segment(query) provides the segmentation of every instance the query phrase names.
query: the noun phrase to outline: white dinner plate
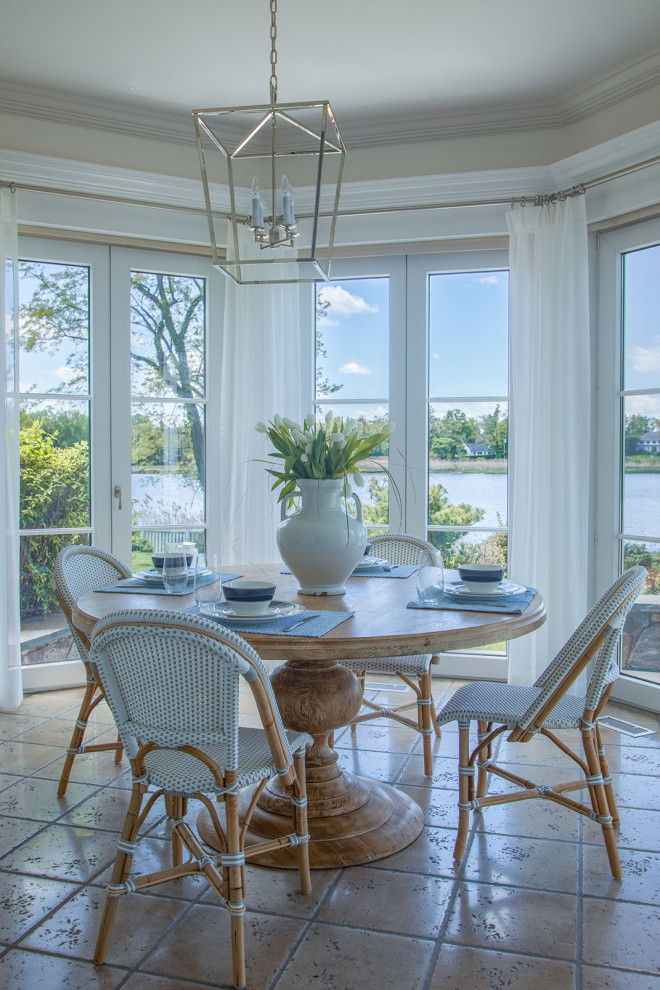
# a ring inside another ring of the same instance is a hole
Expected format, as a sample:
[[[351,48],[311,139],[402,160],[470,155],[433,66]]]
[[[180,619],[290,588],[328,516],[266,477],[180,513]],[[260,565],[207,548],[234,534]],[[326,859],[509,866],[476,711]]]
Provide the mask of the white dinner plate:
[[[258,622],[274,620],[282,617],[295,616],[307,610],[306,605],[281,601],[275,601],[270,604],[267,612],[259,615],[240,615],[230,606],[226,604],[217,605],[213,604],[202,606],[200,611],[205,614],[228,621],[243,622]]]
[[[454,582],[446,584],[444,590],[447,595],[451,597],[484,601],[496,601],[507,598],[513,595],[519,594],[527,590],[525,586],[506,580],[504,580],[496,591],[487,594],[480,592],[475,592],[470,590],[461,582]]]
[[[389,563],[383,559],[375,557],[363,557],[358,563],[352,573],[358,573],[369,570],[387,563]]]
[[[138,572],[132,576],[142,579],[148,584],[161,585],[163,584],[162,570],[152,569]],[[189,580],[194,577],[195,571],[197,569],[191,568],[188,572],[188,576]],[[209,569],[204,569],[200,574],[205,575],[210,573]]]

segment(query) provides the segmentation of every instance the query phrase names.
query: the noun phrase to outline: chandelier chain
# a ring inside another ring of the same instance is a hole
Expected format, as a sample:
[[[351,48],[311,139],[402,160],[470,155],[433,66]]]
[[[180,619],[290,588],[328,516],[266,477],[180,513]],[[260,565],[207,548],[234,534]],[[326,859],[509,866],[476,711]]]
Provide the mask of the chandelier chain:
[[[271,22],[270,32],[271,44],[271,52],[270,59],[271,65],[270,88],[271,104],[274,105],[277,100],[277,76],[276,72],[277,58],[276,42],[277,38],[277,25],[276,21],[277,9],[277,0],[270,0]]]

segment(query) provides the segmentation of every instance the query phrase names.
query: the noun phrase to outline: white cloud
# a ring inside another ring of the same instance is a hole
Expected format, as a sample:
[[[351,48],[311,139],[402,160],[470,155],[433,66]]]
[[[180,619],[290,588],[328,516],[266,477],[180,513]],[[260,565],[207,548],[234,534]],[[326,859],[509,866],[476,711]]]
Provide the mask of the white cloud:
[[[500,283],[500,276],[494,273],[489,274],[479,278],[478,281],[482,284],[487,284],[496,285]]]
[[[340,366],[339,370],[342,374],[351,375],[351,374],[358,375],[368,375],[373,374],[373,370],[354,361]]]
[[[628,396],[625,401],[625,409],[626,415],[631,415],[635,414],[653,418],[660,418],[660,396]]]
[[[77,374],[74,370],[65,366],[56,369],[51,372],[52,376],[62,382],[68,382]]]
[[[433,352],[432,354],[432,358],[435,359],[439,359],[440,355],[437,352]]]
[[[654,347],[640,347],[642,346],[631,347],[628,351],[628,356],[632,364],[632,368],[635,372],[644,373],[656,373],[660,371],[660,343]],[[656,340],[660,341],[660,337],[656,336]]]
[[[378,312],[378,305],[371,306],[361,297],[349,292],[340,285],[329,285],[324,287],[318,292],[319,303],[329,303],[328,313],[339,316],[349,316],[368,313],[374,314]]]

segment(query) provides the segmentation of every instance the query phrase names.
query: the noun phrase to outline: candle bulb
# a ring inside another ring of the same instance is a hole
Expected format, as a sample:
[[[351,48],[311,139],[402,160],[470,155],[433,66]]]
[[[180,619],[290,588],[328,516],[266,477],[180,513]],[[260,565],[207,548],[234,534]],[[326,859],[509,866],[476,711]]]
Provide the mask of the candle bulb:
[[[281,189],[282,193],[283,211],[283,217],[285,225],[290,226],[295,226],[294,201],[293,190],[285,174],[282,179]]]
[[[263,202],[262,202],[260,186],[257,178],[253,177],[251,188],[252,204],[252,227],[262,228],[264,223],[263,216]]]

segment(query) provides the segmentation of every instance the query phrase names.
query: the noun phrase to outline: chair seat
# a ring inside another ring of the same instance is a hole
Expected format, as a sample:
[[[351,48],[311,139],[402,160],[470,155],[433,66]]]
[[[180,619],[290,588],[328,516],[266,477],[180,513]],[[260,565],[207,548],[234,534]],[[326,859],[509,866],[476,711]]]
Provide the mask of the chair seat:
[[[538,687],[486,682],[475,682],[460,687],[438,716],[438,724],[444,724],[453,720],[482,720],[506,725],[512,729],[518,724],[528,709],[544,690]],[[580,726],[584,708],[584,699],[567,693],[560,700],[549,716],[542,724],[549,729],[572,728]]]
[[[144,759],[149,784],[157,788],[162,788],[167,792],[190,796],[196,792],[213,793],[215,789],[215,781],[212,773],[200,760],[189,754],[173,749],[160,748],[149,752]],[[237,782],[239,788],[256,783],[276,773],[270,748],[262,728],[239,727],[239,749],[241,761],[237,771]],[[286,732],[289,743],[294,753],[310,745],[314,740],[305,732]],[[213,759],[222,768],[226,760],[225,747],[216,744],[196,747]]]
[[[430,654],[377,658],[365,660],[341,660],[340,664],[354,671],[367,670],[377,672],[391,673],[400,672],[405,674],[418,676],[426,674],[429,670],[432,658]]]

